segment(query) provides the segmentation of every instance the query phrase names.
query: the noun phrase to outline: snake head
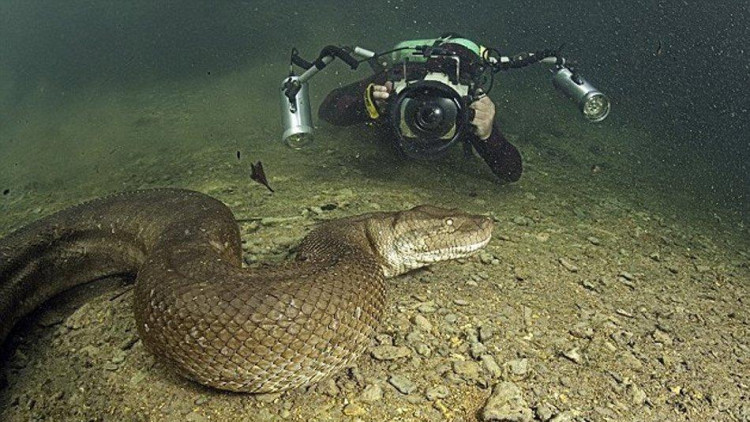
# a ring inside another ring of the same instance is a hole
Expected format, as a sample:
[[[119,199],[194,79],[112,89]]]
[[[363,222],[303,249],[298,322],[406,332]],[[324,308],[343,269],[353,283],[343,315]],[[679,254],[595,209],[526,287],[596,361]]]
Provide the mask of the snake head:
[[[368,236],[375,251],[380,257],[380,262],[386,277],[392,277],[436,262],[469,256],[485,246],[490,240],[493,228],[492,220],[486,216],[469,214],[456,209],[448,209],[427,205],[421,205],[408,210],[392,213],[385,213],[383,219],[372,219],[368,228]]]

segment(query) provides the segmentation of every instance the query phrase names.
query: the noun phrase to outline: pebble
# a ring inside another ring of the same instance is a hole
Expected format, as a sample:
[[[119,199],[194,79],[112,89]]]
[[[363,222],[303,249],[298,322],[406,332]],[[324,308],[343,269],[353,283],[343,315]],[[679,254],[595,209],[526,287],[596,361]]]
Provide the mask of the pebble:
[[[706,273],[710,271],[711,271],[711,267],[704,265],[696,265],[695,268],[698,273]]]
[[[446,323],[452,324],[456,322],[458,317],[454,314],[450,313],[444,316],[444,319]]]
[[[489,325],[483,325],[481,326],[480,326],[478,331],[479,337],[479,341],[483,342],[483,343],[492,338],[494,334],[494,329]]]
[[[463,379],[467,381],[475,381],[479,379],[480,375],[480,366],[476,362],[472,361],[457,361],[453,363],[453,369],[454,373]]]
[[[563,267],[569,271],[574,273],[579,271],[577,270],[579,270],[577,266],[567,259],[563,257],[561,257],[560,259],[559,257],[559,262]]]
[[[518,377],[522,377],[526,375],[528,370],[528,359],[525,358],[521,359],[517,359],[511,360],[505,363],[505,365],[508,369],[511,374]]]
[[[390,375],[388,382],[393,386],[400,392],[407,395],[417,389],[417,385],[406,377],[401,375]]]
[[[377,360],[383,361],[387,361],[394,360],[402,358],[407,358],[411,356],[411,351],[408,347],[402,346],[381,345],[379,346],[372,347],[370,351],[373,358]]]
[[[494,387],[491,395],[481,412],[481,421],[506,422],[530,422],[532,419],[532,412],[522,395],[521,389],[511,382],[501,382]]]
[[[415,345],[414,344],[415,351],[420,355],[429,358],[432,354],[432,348],[428,345],[424,343],[420,342]]]
[[[652,334],[652,338],[653,338],[655,342],[660,343],[666,346],[671,346],[673,345],[673,341],[671,337],[665,332],[661,330],[657,329]]]
[[[358,405],[358,404],[353,403],[349,403],[343,408],[342,413],[347,416],[360,416],[365,415],[366,411],[363,407]]]
[[[580,364],[582,360],[582,358],[578,350],[578,348],[574,348],[572,349],[567,351],[563,353],[563,356],[575,363]]]
[[[623,278],[628,281],[633,281],[635,277],[630,273],[628,272],[623,271],[619,273],[618,276]]]
[[[442,399],[447,397],[450,395],[450,391],[448,387],[441,385],[431,387],[426,390],[426,396],[428,400],[433,401],[437,399]]]
[[[369,403],[375,402],[381,400],[383,397],[383,391],[379,384],[368,384],[364,389],[360,395],[360,400]]]
[[[549,404],[545,402],[537,406],[536,411],[537,418],[542,422],[547,422],[553,417],[555,413],[555,409]]]
[[[481,263],[487,265],[498,265],[500,262],[500,260],[488,252],[480,252],[479,257]]]
[[[411,320],[414,325],[420,330],[425,332],[429,332],[432,331],[433,327],[432,325],[427,318],[421,315],[415,315]]]
[[[582,339],[589,339],[593,338],[594,332],[593,328],[585,322],[579,322],[572,327],[568,332],[573,336]]]
[[[436,310],[435,303],[433,302],[425,302],[420,304],[417,308],[418,311],[425,314],[434,313]]]
[[[486,354],[480,357],[484,367],[490,374],[492,378],[500,378],[502,375],[502,370],[492,355]]]
[[[591,236],[586,239],[592,244],[595,245],[600,245],[601,243],[600,239],[597,238],[593,236]]]
[[[630,385],[630,394],[632,403],[638,406],[645,404],[647,400],[647,396],[644,390],[639,387],[635,385]]]
[[[515,216],[512,221],[516,224],[520,226],[528,226],[532,224],[533,220],[523,216]]]
[[[316,391],[323,394],[333,397],[336,397],[340,391],[333,378],[328,378],[319,382],[316,387]],[[261,394],[256,396],[256,399],[263,399],[267,397],[271,397],[277,394],[272,393],[270,394]],[[279,397],[274,397],[272,401]]]
[[[470,356],[475,359],[480,359],[487,351],[487,347],[483,344],[479,342],[473,342],[470,346]]]

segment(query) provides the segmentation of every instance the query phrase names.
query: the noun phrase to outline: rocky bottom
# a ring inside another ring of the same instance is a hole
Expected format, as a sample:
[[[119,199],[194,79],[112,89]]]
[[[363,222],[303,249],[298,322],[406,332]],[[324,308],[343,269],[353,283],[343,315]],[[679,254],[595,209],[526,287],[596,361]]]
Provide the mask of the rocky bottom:
[[[127,280],[114,279],[77,289],[24,322],[5,347],[6,374],[0,394],[0,419],[10,421],[59,420],[186,421],[274,420],[431,421],[454,420],[507,421],[604,421],[643,420],[745,421],[750,419],[747,291],[750,269],[748,253],[698,231],[606,196],[582,209],[572,202],[563,206],[527,193],[518,196],[510,213],[495,213],[496,227],[492,242],[479,256],[442,264],[390,280],[387,314],[366,355],[356,360],[357,365],[305,390],[255,396],[214,391],[177,377],[145,351],[136,333],[131,307],[132,287]],[[246,264],[285,259],[293,246],[316,220],[393,206],[366,199],[344,187],[314,196],[315,204],[283,216],[242,218]],[[214,193],[237,208],[241,196],[231,190]],[[465,198],[468,210],[491,209],[483,199]],[[418,195],[406,194],[391,201],[407,206],[422,200]]]

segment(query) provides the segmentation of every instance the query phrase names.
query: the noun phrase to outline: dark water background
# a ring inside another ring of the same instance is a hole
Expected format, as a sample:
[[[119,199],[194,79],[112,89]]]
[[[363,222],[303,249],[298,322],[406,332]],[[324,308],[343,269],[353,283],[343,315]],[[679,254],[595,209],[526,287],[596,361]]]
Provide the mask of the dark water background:
[[[247,98],[246,104],[218,103],[225,113],[248,116],[248,125],[264,125],[278,131],[277,87],[286,72],[289,49],[296,45],[310,59],[325,44],[359,45],[380,51],[403,39],[432,37],[446,31],[455,31],[508,53],[556,47],[566,42],[565,55],[578,61],[583,74],[614,100],[613,116],[601,125],[616,134],[624,121],[651,132],[662,155],[661,168],[651,170],[681,184],[674,188],[695,190],[697,198],[711,198],[713,205],[740,210],[744,214],[750,201],[750,135],[750,61],[747,50],[750,37],[750,3],[741,0],[699,1],[553,2],[538,0],[519,2],[384,1],[378,2],[323,1],[313,2],[229,1],[136,1],[132,2],[15,0],[0,2],[0,154],[22,168],[30,159],[12,157],[20,151],[48,151],[65,158],[66,150],[43,136],[27,137],[28,125],[39,124],[28,116],[40,115],[49,120],[85,95],[105,96],[164,85],[191,87],[235,73],[245,74],[247,86],[235,86],[233,95]],[[509,74],[492,98],[506,97],[511,109],[538,96],[555,96],[542,66]],[[333,70],[313,81],[314,100],[318,102],[329,87],[355,79],[341,63]],[[551,117],[523,113],[500,116],[506,126],[521,133],[538,119]],[[66,158],[70,161],[92,159],[78,155]]]

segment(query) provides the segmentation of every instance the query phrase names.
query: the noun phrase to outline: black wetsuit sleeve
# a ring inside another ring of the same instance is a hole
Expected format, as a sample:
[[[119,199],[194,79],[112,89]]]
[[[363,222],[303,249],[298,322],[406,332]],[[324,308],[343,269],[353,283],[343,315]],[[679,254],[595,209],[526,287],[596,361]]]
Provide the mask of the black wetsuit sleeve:
[[[364,99],[365,90],[370,83],[384,84],[386,77],[385,73],[380,73],[348,85],[335,89],[328,94],[321,105],[318,114],[320,119],[337,126],[346,126],[355,124],[368,122],[372,120],[369,116],[366,109]]]
[[[492,132],[489,138],[482,140],[475,135],[471,135],[471,144],[477,152],[484,160],[496,176],[503,182],[514,182],[520,179],[523,170],[521,156],[518,150],[509,142],[505,138],[498,128],[494,123]]]

